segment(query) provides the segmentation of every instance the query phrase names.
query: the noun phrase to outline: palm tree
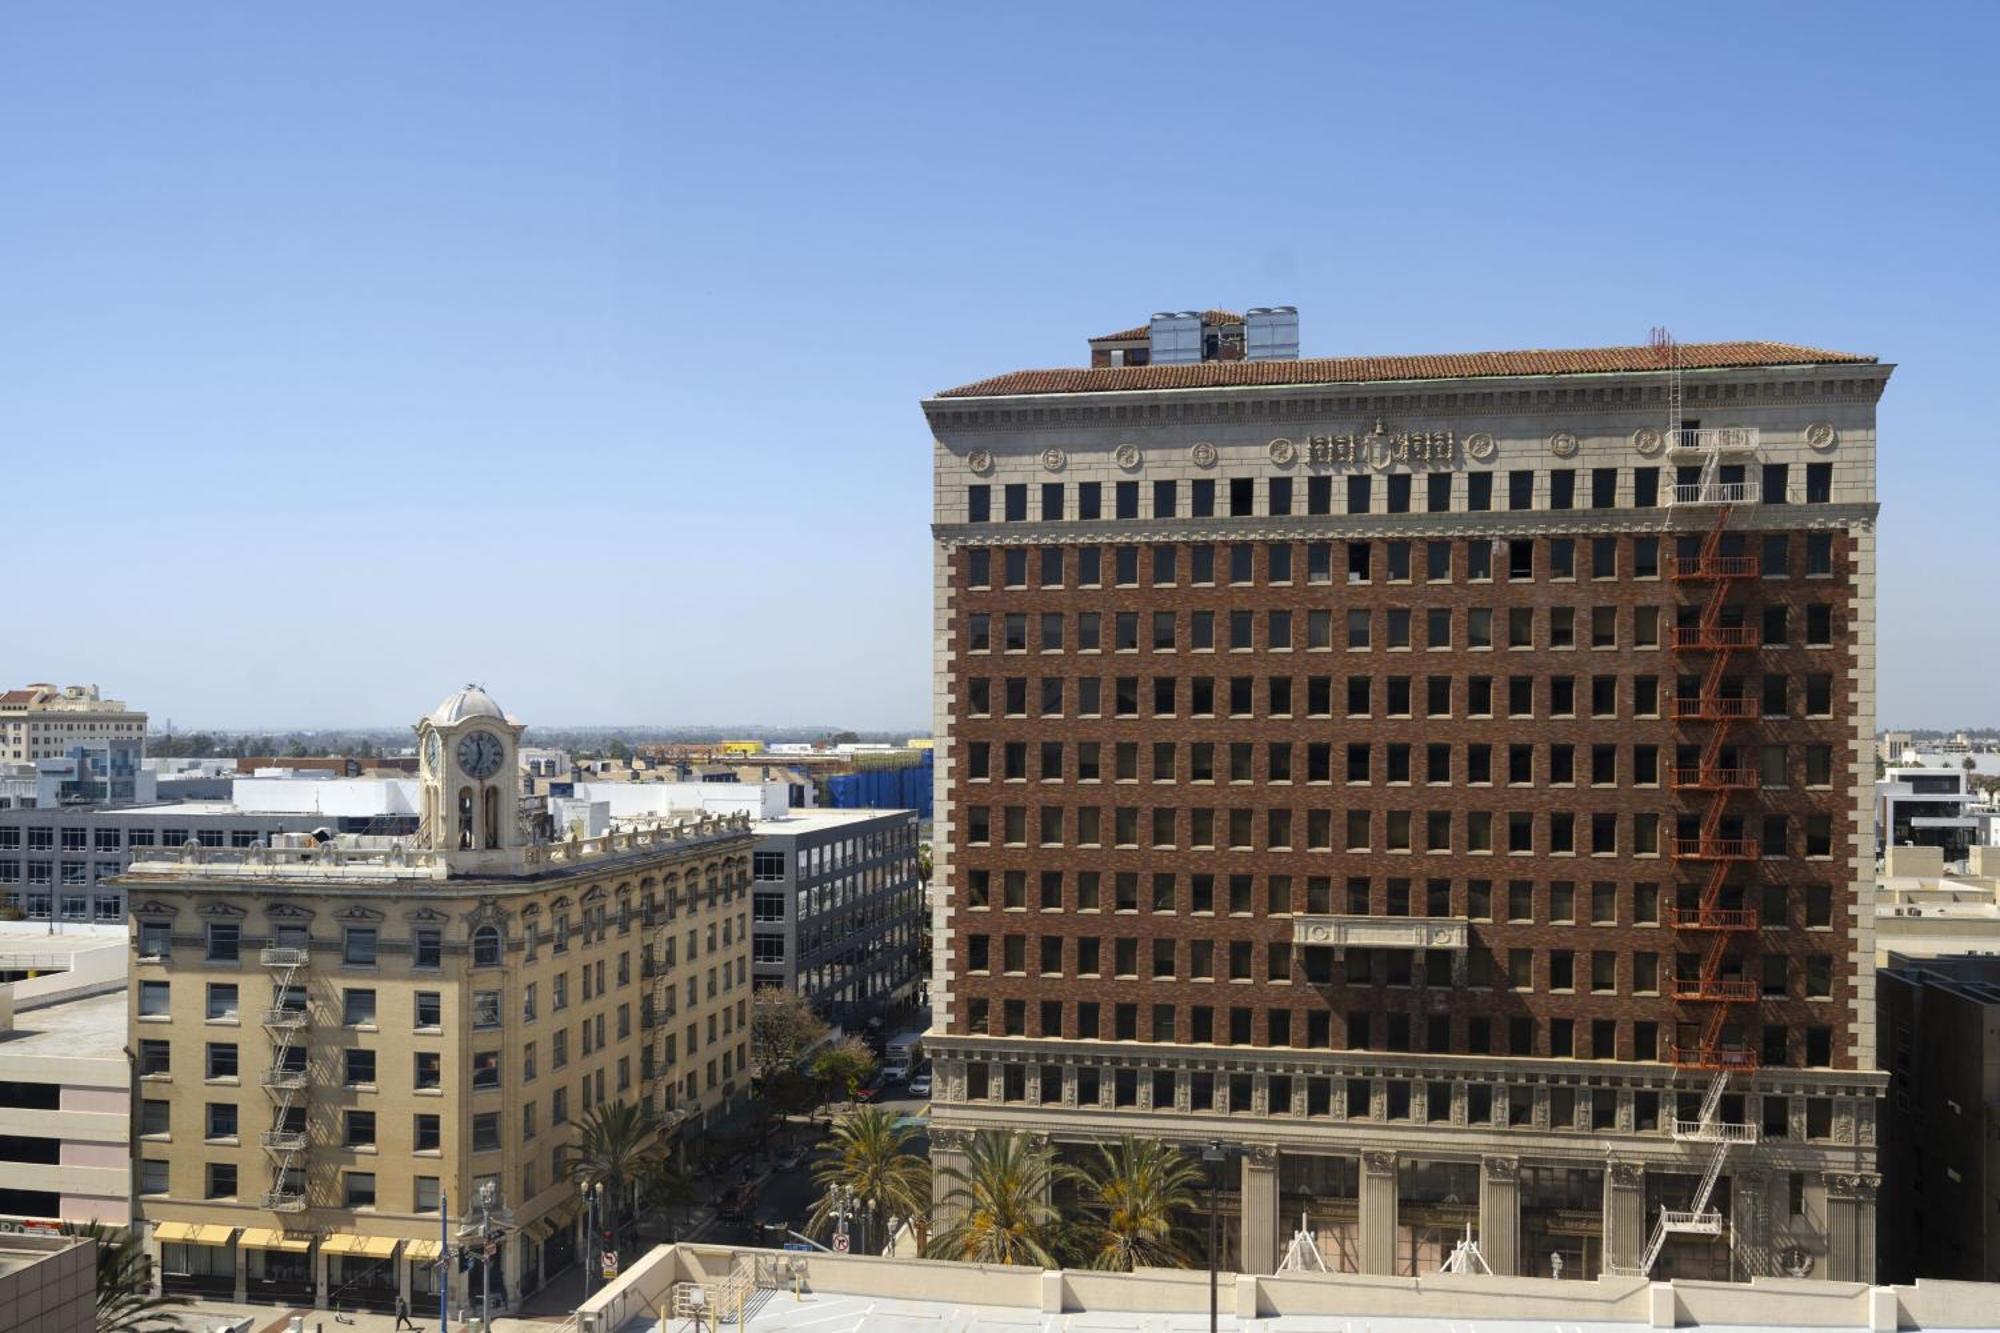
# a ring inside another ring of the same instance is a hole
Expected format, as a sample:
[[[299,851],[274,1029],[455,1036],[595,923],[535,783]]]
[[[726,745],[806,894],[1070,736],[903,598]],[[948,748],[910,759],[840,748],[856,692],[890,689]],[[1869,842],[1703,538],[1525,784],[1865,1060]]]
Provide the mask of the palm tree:
[[[150,1263],[133,1228],[114,1235],[98,1222],[81,1225],[65,1224],[64,1233],[96,1242],[95,1298],[95,1333],[175,1333],[183,1327],[176,1312],[192,1303],[183,1295],[152,1294]]]
[[[910,1224],[920,1247],[927,1243],[931,1197],[930,1168],[925,1158],[908,1149],[917,1129],[900,1123],[898,1114],[879,1107],[862,1107],[841,1118],[820,1150],[826,1155],[814,1165],[813,1174],[821,1193],[807,1224],[809,1231],[823,1232],[829,1229],[843,1192],[870,1206],[883,1226],[892,1218],[903,1218]]]
[[[969,1139],[962,1164],[945,1165],[940,1174],[949,1186],[944,1204],[945,1224],[926,1249],[929,1257],[985,1263],[1055,1267],[1059,1218],[1049,1196],[1057,1172],[1049,1148],[1033,1144],[1025,1133],[981,1131]]]
[[[1137,1267],[1185,1267],[1193,1263],[1194,1239],[1181,1220],[1199,1204],[1198,1192],[1204,1174],[1193,1158],[1167,1143],[1126,1134],[1114,1145],[1099,1145],[1097,1158],[1082,1169],[1067,1169],[1062,1174],[1077,1185],[1086,1218],[1077,1224],[1073,1244],[1085,1267],[1128,1272]]]
[[[600,1185],[610,1216],[602,1221],[614,1236],[630,1211],[636,1187],[663,1154],[662,1123],[653,1109],[643,1103],[603,1102],[584,1115],[580,1121],[567,1163],[568,1176],[586,1189]]]

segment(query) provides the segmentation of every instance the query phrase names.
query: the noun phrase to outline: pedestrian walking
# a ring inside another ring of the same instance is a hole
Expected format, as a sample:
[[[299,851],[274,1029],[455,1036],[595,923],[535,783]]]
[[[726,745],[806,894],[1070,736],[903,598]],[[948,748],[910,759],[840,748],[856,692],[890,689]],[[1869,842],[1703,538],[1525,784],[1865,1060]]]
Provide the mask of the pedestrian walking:
[[[417,1328],[411,1318],[407,1299],[399,1295],[396,1306],[396,1320],[395,1329],[399,1331],[407,1327],[413,1330]]]

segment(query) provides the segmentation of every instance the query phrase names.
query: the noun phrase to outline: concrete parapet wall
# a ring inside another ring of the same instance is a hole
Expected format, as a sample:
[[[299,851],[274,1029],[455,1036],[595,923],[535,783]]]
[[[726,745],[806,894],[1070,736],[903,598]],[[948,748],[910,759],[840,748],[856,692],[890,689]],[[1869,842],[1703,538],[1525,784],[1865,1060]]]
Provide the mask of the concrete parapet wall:
[[[1956,1329],[1989,1327],[2000,1314],[2000,1285],[1929,1281],[1906,1287],[1873,1287],[1865,1283],[1761,1278],[1745,1283],[1606,1277],[1591,1281],[1430,1274],[1420,1277],[1296,1273],[1277,1276],[1219,1274],[1221,1305],[1241,1318],[1282,1316],[1335,1319],[1531,1320],[1536,1322],[1629,1324],[1636,1328],[1719,1325],[1776,1329]],[[1196,1316],[1208,1308],[1208,1274],[1199,1270],[1146,1270],[1130,1273],[1037,1269],[814,1253],[783,1255],[804,1262],[809,1293],[919,1302],[932,1301],[1034,1312]],[[773,1252],[701,1245],[659,1246],[580,1309],[579,1333],[614,1333],[633,1319],[655,1315],[678,1282],[712,1283],[727,1276],[742,1259]]]

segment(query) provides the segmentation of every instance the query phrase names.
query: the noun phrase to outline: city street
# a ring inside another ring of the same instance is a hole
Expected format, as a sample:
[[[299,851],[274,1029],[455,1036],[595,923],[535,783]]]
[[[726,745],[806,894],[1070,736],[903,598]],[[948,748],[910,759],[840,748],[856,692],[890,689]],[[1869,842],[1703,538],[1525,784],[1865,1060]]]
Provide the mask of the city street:
[[[829,1128],[825,1123],[795,1123],[786,1130],[792,1141],[814,1144],[794,1170],[781,1171],[768,1159],[760,1164],[762,1179],[750,1218],[741,1222],[718,1218],[703,1232],[702,1239],[717,1243],[779,1245],[794,1237],[777,1235],[779,1228],[802,1231],[819,1195],[811,1170],[822,1157],[816,1146],[825,1141]],[[874,1103],[908,1117],[928,1114],[928,1099],[909,1096],[900,1084]],[[920,1154],[928,1152],[927,1138],[920,1136],[911,1142],[911,1150]],[[782,1141],[773,1139],[774,1153]]]

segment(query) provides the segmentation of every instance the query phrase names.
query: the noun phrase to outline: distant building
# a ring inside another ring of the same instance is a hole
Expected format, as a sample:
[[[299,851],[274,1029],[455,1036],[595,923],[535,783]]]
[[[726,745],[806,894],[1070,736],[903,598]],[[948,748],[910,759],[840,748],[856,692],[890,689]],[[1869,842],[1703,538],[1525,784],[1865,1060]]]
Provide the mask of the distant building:
[[[102,698],[96,685],[57,686],[39,682],[22,688],[0,692],[0,763],[30,763],[37,759],[63,757],[77,742],[110,739],[144,740],[148,715],[128,708],[125,702]]]
[[[2000,958],[1947,957],[1911,959],[1898,954],[1877,975],[1878,1024],[1891,1087],[1884,1118],[1881,1157],[1882,1190],[1878,1217],[1882,1280],[1904,1283],[1918,1278],[2000,1282]]]
[[[1947,862],[1963,862],[1981,824],[1972,808],[1977,799],[1969,772],[1956,764],[1943,767],[1891,767],[1874,783],[1877,856],[1892,847],[1936,847]]]

